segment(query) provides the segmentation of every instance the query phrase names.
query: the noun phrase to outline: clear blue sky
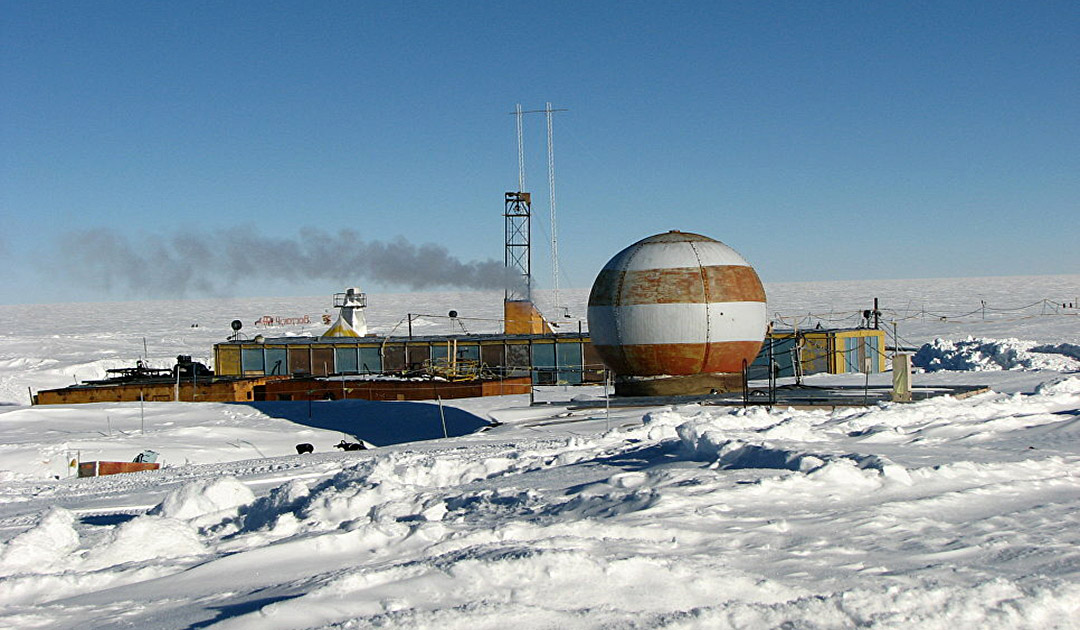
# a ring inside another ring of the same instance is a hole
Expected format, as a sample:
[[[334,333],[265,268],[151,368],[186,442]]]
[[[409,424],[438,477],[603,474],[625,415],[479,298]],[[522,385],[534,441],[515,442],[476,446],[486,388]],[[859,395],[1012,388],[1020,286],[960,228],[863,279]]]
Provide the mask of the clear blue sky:
[[[1070,2],[152,2],[1,2],[0,13],[0,303],[55,302],[58,289],[79,300],[165,297],[175,280],[192,296],[208,291],[236,295],[320,295],[353,283],[374,291],[410,289],[369,270],[312,279],[289,269],[319,263],[319,253],[300,243],[302,228],[317,228],[328,239],[347,227],[363,242],[438,244],[464,263],[503,258],[503,193],[518,187],[514,106],[568,108],[554,118],[561,286],[588,287],[602,265],[623,246],[669,228],[706,234],[734,246],[770,281],[1080,273],[1080,3]],[[527,188],[534,193],[534,269],[540,289],[551,286],[544,116],[526,118]],[[227,246],[242,250],[252,238],[259,266],[219,253]],[[145,275],[103,282],[125,259]],[[105,272],[93,261],[116,256]],[[152,271],[164,259],[174,275]]]

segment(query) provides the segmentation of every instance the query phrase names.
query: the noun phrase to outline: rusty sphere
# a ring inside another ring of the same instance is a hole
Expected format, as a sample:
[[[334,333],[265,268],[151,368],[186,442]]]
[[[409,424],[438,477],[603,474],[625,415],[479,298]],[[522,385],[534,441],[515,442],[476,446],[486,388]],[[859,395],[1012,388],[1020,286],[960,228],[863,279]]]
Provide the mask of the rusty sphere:
[[[738,253],[720,241],[697,234],[672,231],[645,238],[619,252],[604,266],[593,284],[588,305],[590,339],[606,365],[621,377],[677,376],[742,372],[744,362],[751,363],[760,351],[767,329],[766,295],[757,273]]]

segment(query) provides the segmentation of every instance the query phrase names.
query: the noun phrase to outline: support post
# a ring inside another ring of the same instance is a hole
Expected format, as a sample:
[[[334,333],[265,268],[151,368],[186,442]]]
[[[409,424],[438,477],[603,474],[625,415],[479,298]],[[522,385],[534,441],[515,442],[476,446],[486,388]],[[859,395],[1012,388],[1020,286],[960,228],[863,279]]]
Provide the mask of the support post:
[[[775,360],[775,344],[772,339],[767,338],[768,344],[768,361],[769,383],[769,396],[770,410],[776,403],[776,385],[778,366]]]
[[[748,372],[749,366],[748,361],[744,358],[742,361],[742,369],[741,373],[742,381],[743,403],[744,410],[749,405],[749,388],[748,381],[749,383]]]
[[[443,405],[441,400],[441,396],[437,396],[437,398],[444,437],[444,438],[448,438],[448,434],[447,430]]]
[[[609,430],[610,424],[610,391],[609,384],[611,380],[611,372],[606,367],[604,370],[604,386],[605,408],[605,431]]]
[[[892,369],[893,374],[891,398],[893,402],[912,402],[911,381],[911,356],[906,353],[898,353],[893,356]]]

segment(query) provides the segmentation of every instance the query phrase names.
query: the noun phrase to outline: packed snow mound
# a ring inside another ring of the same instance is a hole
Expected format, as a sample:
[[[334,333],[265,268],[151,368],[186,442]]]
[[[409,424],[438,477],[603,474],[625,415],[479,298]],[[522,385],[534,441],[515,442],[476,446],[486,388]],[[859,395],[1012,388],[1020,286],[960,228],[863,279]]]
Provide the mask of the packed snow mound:
[[[60,362],[55,359],[45,359],[22,357],[6,358],[0,358],[0,371],[29,370],[58,364]]]
[[[244,528],[248,530],[256,530],[263,527],[276,525],[280,516],[290,514],[299,507],[301,501],[309,496],[310,490],[307,484],[302,480],[294,479],[271,490],[269,494],[258,499],[246,509],[243,522]]]
[[[1080,361],[1080,345],[1071,343],[1061,343],[1059,344],[1044,344],[1033,347],[1031,352],[1055,354],[1061,354]]]
[[[935,339],[932,343],[924,344],[915,354],[912,361],[913,365],[928,371],[942,371],[1048,370],[1064,372],[1080,371],[1080,346],[1071,343],[1043,344],[1015,339],[990,339],[969,337],[961,341]]]
[[[132,562],[169,559],[197,555],[207,551],[193,528],[183,521],[155,516],[141,516],[118,526],[111,533],[109,540],[105,544],[91,548],[85,562],[85,569],[97,569]]]
[[[55,507],[42,516],[36,526],[22,533],[5,543],[0,550],[0,576],[8,576],[29,571],[37,573],[48,573],[63,565],[65,558],[79,546],[79,537],[74,528],[75,518],[71,512],[63,508]]]
[[[1036,389],[1036,393],[1040,395],[1047,396],[1075,394],[1080,394],[1080,377],[1069,376],[1050,382],[1040,384]]]
[[[215,479],[191,482],[170,493],[163,501],[148,512],[148,514],[164,516],[171,519],[190,520],[227,511],[234,511],[238,508],[253,502],[256,498],[250,489],[234,477],[224,477]]]
[[[684,451],[697,459],[712,461],[712,467],[720,469],[768,469],[787,470],[810,474],[812,478],[835,480],[838,475],[845,475],[858,482],[879,477],[883,477],[905,484],[911,484],[911,479],[906,469],[883,456],[875,455],[816,453],[795,449],[786,449],[766,441],[751,441],[727,438],[728,433],[715,423],[696,421],[680,425],[677,429]]]

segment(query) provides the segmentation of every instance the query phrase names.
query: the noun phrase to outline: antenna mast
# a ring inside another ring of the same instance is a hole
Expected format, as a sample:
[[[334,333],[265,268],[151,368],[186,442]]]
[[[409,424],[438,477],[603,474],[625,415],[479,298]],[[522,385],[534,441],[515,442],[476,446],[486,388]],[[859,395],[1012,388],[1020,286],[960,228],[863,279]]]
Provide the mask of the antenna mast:
[[[523,137],[523,112],[521,104],[516,104],[516,124],[518,151],[519,173],[519,183],[517,191],[520,193],[525,191],[525,169],[524,160]]]
[[[559,286],[559,270],[557,237],[555,179],[553,144],[553,120],[551,103],[547,101],[545,109],[547,128],[547,149],[549,184],[549,196],[551,239],[551,252],[552,262],[554,305],[556,310],[560,309]]]
[[[505,234],[505,263],[508,268],[520,275],[524,286],[506,290],[506,300],[531,299],[531,195],[525,191],[525,167],[523,129],[523,114],[545,113],[547,120],[547,143],[552,241],[551,246],[553,270],[555,307],[560,309],[555,193],[552,114],[567,109],[554,109],[548,101],[544,110],[523,110],[521,104],[517,104],[515,110],[518,149],[519,179],[516,193],[506,192],[504,202]]]

